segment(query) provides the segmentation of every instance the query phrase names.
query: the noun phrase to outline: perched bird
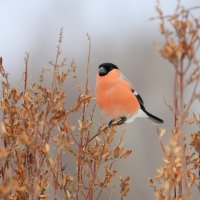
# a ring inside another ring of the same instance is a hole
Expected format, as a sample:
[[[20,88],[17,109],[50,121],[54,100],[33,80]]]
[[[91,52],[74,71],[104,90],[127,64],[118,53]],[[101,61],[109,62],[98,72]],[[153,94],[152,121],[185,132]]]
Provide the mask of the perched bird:
[[[153,115],[146,110],[144,103],[140,95],[133,89],[131,84],[122,73],[117,66],[111,63],[104,63],[99,66],[99,71],[96,78],[96,100],[99,107],[109,116],[113,118],[109,123],[110,127],[114,121],[119,118],[117,125],[129,123],[133,121],[137,117],[145,117],[157,124],[159,123],[163,123],[163,120]]]

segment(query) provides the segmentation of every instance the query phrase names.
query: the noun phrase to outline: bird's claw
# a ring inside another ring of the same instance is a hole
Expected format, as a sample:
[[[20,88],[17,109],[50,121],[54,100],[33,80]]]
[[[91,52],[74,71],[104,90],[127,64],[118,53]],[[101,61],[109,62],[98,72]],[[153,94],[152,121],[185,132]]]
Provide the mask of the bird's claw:
[[[116,119],[112,119],[108,124],[109,128],[110,127],[117,125],[121,125],[124,124],[127,118],[124,116],[123,117],[119,117],[121,118],[117,120]]]
[[[113,122],[116,120],[112,119],[108,124],[109,127],[112,127],[113,126]]]

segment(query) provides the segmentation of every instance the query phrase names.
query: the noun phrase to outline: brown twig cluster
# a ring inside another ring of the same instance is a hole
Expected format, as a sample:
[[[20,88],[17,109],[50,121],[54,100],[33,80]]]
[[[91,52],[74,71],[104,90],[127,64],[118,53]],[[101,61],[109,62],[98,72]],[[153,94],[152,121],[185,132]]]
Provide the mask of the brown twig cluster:
[[[160,31],[165,40],[164,46],[158,49],[163,58],[168,60],[174,70],[174,82],[173,97],[174,99],[173,106],[169,106],[174,116],[174,124],[169,143],[163,144],[162,138],[167,130],[162,129],[158,129],[158,132],[163,152],[163,165],[156,170],[159,175],[155,178],[149,180],[150,184],[154,189],[156,199],[162,200],[167,199],[173,199],[178,200],[183,199],[192,200],[192,190],[196,189],[200,195],[200,156],[199,152],[200,144],[199,113],[193,112],[192,107],[194,103],[199,97],[198,87],[200,78],[199,48],[200,46],[200,20],[192,14],[192,13],[200,7],[185,8],[178,0],[177,6],[173,14],[165,15],[162,10],[159,1],[156,10],[159,16],[155,18],[160,20]],[[196,129],[196,132],[187,132],[185,127],[189,125]]]
[[[55,61],[50,62],[52,70],[52,79],[50,87],[45,86],[45,69],[41,75],[39,83],[28,84],[28,68],[29,54],[26,54],[25,59],[24,86],[22,90],[10,87],[8,76],[4,69],[2,59],[0,59],[0,71],[2,78],[2,94],[0,102],[1,117],[0,130],[0,199],[11,199],[15,200],[30,199],[34,200],[45,199],[86,199],[90,200],[95,199],[103,199],[105,189],[112,195],[114,186],[112,180],[118,173],[114,165],[116,161],[121,160],[129,156],[132,151],[124,149],[123,144],[123,133],[119,142],[114,141],[116,132],[116,127],[109,128],[103,124],[98,125],[94,123],[95,106],[89,88],[89,72],[91,44],[88,35],[89,47],[89,52],[88,61],[86,69],[87,73],[86,82],[85,86],[80,87],[74,86],[74,89],[77,93],[77,99],[72,106],[66,107],[66,103],[68,99],[68,93],[63,89],[71,75],[78,84],[76,69],[76,65],[73,60],[68,68],[66,59],[61,60],[61,45],[63,36],[63,32],[61,28]],[[128,194],[129,186],[129,177],[118,181],[122,192],[118,192],[121,199]],[[75,121],[71,120],[76,116]]]

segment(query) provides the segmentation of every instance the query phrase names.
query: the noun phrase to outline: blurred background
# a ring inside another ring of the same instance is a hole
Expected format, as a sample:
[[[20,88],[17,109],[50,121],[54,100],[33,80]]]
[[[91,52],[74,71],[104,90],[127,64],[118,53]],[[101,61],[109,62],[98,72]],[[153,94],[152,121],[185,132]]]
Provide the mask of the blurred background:
[[[157,15],[155,11],[156,0],[128,0],[124,1],[120,0],[42,0],[29,1],[25,0],[13,1],[8,0],[6,1],[1,0],[0,23],[1,28],[0,35],[0,56],[3,57],[5,69],[9,72],[12,84],[18,83],[24,70],[24,58],[25,52],[30,52],[30,60],[29,67],[30,81],[37,80],[43,66],[46,66],[50,60],[54,59],[56,50],[58,35],[60,28],[64,27],[64,37],[62,45],[62,52],[63,57],[67,57],[70,63],[73,57],[76,59],[78,74],[84,82],[88,50],[88,41],[85,33],[89,33],[92,41],[92,48],[90,78],[90,87],[94,96],[94,90],[95,78],[97,71],[99,65],[104,62],[112,62],[118,66],[133,84],[135,88],[141,95],[149,111],[165,120],[165,123],[161,126],[171,131],[173,118],[170,112],[164,103],[163,98],[170,104],[172,103],[173,68],[164,60],[160,56],[153,47],[154,42],[162,46],[162,39],[159,33],[159,25],[158,21],[149,21],[150,18]],[[149,188],[147,178],[155,176],[155,169],[161,165],[162,159],[162,154],[155,127],[152,123],[144,119],[139,119],[126,127],[125,146],[133,150],[133,154],[128,158],[116,165],[122,175],[132,177],[131,188],[127,200],[138,199],[153,199],[153,190]],[[176,6],[176,0],[161,0],[161,6],[166,13],[172,12]],[[186,6],[198,5],[199,0],[186,0],[181,2]],[[100,117],[99,109],[96,113],[97,124]],[[116,191],[113,195],[113,199],[120,199]],[[124,128],[119,129],[119,136]]]

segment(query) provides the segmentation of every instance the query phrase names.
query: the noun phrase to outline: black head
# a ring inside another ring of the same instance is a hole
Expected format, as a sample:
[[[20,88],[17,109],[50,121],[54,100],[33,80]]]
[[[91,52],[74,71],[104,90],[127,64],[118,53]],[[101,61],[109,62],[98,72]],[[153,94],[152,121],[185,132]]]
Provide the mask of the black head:
[[[100,65],[99,68],[99,76],[104,76],[114,69],[119,69],[117,66],[111,63],[104,63]]]

